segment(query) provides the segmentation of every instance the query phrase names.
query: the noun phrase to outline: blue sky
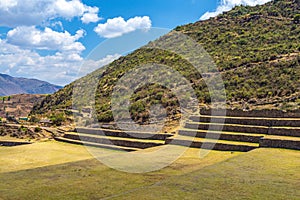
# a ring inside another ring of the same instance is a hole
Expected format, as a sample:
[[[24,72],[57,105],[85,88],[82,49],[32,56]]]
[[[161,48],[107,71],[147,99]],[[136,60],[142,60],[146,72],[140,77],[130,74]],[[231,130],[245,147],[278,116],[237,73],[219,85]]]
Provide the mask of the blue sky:
[[[167,29],[160,32],[156,32],[157,36],[166,33],[166,30],[174,28],[179,25],[195,22],[199,20],[205,20],[218,14],[229,10],[236,5],[242,4],[247,5],[253,5],[265,3],[270,0],[97,0],[6,0],[0,0],[0,72],[19,77],[36,78],[48,81],[55,84],[64,85],[78,78],[77,73],[83,61],[87,61],[89,53],[98,45],[105,40],[112,40],[138,30],[149,30],[155,27]],[[95,67],[85,73],[107,64],[120,56],[120,53],[110,53],[98,59],[88,60],[89,63]],[[152,37],[145,37],[144,42],[155,39]],[[137,43],[135,49],[141,45]]]

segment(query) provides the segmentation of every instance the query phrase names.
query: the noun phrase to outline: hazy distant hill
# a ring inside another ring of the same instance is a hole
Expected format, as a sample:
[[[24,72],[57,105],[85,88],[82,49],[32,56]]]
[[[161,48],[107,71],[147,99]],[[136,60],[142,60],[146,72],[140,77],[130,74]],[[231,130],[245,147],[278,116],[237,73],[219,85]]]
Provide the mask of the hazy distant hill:
[[[61,86],[57,86],[46,82],[35,79],[18,78],[12,77],[8,75],[2,74],[0,74],[0,96],[5,96],[15,94],[51,94],[62,88]]]
[[[228,106],[242,108],[246,107],[252,109],[264,106],[281,109],[299,109],[300,103],[300,29],[300,0],[275,0],[264,5],[254,7],[244,6],[239,6],[228,12],[211,19],[178,27],[174,30],[189,36],[202,45],[215,61],[222,76],[226,90],[226,97]],[[160,63],[173,68],[191,81],[200,102],[204,104],[210,104],[210,98],[207,86],[199,74],[196,74],[194,68],[186,61],[179,56],[172,53],[156,49],[141,48],[126,56],[122,57],[110,64],[104,73],[98,70],[79,80],[86,84],[93,77],[102,77],[99,82],[96,98],[97,117],[99,121],[113,121],[110,99],[114,86],[120,78],[134,67],[148,63]],[[136,92],[132,98],[132,117],[138,120],[142,120],[149,110],[150,105],[160,103],[170,111],[176,104],[176,99],[172,98],[163,99],[165,95],[162,88],[152,86],[143,88]],[[33,113],[45,113],[57,108],[67,108],[72,106],[72,83],[53,95],[49,96],[42,102],[34,107]],[[178,113],[176,108],[174,114]],[[168,39],[168,35],[164,36]]]

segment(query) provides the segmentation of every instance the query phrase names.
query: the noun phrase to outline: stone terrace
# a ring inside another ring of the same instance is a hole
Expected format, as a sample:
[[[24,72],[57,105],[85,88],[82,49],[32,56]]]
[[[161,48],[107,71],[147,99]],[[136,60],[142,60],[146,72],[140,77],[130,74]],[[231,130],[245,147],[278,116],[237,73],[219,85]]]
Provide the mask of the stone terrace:
[[[56,140],[77,144],[88,145],[102,148],[119,149],[117,150],[134,151],[149,148],[166,144],[188,146],[196,148],[210,149],[224,151],[237,151],[246,152],[260,147],[267,148],[282,148],[300,150],[300,114],[296,112],[268,111],[252,111],[230,110],[226,112],[226,116],[222,116],[223,111],[215,111],[213,117],[210,110],[202,110],[200,115],[191,116],[184,126],[175,135],[166,133],[134,132],[136,131],[126,132],[119,130],[115,130],[99,128],[77,128],[76,132],[67,132],[61,137],[57,137]]]

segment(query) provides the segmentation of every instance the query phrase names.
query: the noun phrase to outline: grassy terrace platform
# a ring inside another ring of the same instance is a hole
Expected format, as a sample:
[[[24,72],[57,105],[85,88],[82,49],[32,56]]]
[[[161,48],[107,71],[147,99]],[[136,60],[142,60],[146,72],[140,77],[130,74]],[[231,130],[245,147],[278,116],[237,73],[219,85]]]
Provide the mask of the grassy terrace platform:
[[[257,149],[247,153],[212,151],[204,158],[199,158],[199,149],[191,148],[186,151],[183,156],[169,166],[158,171],[144,174],[130,174],[114,170],[107,167],[91,157],[83,146],[52,141],[8,148],[0,147],[1,160],[0,171],[0,199],[104,199],[158,199],[202,199],[283,199],[298,200],[300,196],[299,185],[300,176],[299,172],[300,164],[300,156],[299,151],[276,149]],[[154,147],[143,151],[151,151],[161,147]],[[106,150],[102,152],[108,152],[112,150]]]

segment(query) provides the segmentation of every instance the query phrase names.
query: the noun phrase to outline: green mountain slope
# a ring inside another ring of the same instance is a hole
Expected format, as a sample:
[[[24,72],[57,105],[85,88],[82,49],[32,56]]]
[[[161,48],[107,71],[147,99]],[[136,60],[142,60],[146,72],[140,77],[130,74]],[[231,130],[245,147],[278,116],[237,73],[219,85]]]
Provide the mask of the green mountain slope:
[[[245,108],[263,108],[298,109],[300,104],[299,96],[300,76],[300,0],[277,0],[261,6],[251,7],[239,6],[228,12],[211,19],[177,27],[174,31],[183,33],[191,37],[204,47],[216,63],[223,78],[226,91],[228,107]],[[113,120],[110,108],[110,97],[114,86],[118,79],[135,66],[148,63],[160,63],[171,67],[192,82],[200,103],[209,104],[210,100],[209,92],[200,74],[196,73],[191,64],[179,56],[169,52],[155,49],[141,48],[126,56],[120,58],[109,65],[104,73],[98,70],[77,81],[89,83],[92,77],[101,77],[98,86],[96,97],[96,113],[99,121],[109,121]],[[179,115],[178,100],[171,92],[158,85],[149,85],[137,90],[131,99],[131,116],[137,121],[144,121],[148,118],[150,105],[161,103],[166,108],[172,119],[176,119]],[[72,83],[35,106],[31,114],[43,114],[58,109],[72,108]],[[209,71],[206,76],[215,76],[215,71]]]

